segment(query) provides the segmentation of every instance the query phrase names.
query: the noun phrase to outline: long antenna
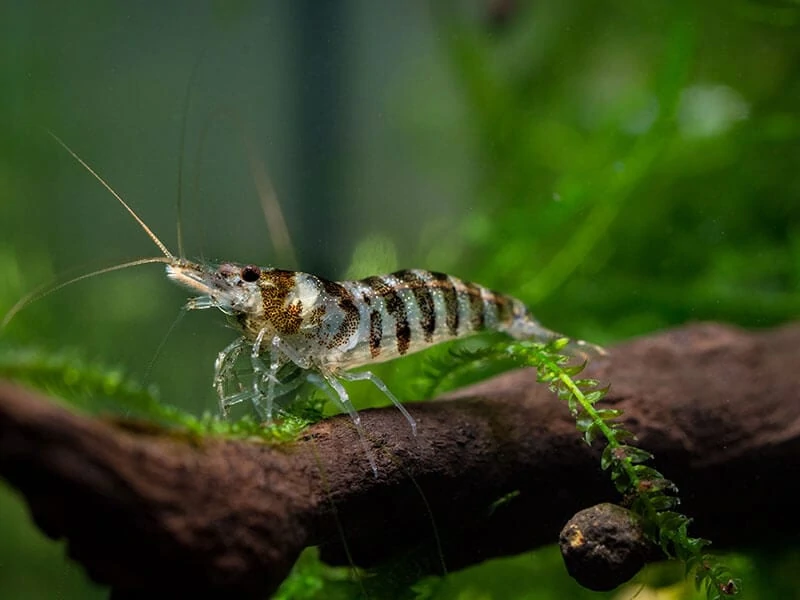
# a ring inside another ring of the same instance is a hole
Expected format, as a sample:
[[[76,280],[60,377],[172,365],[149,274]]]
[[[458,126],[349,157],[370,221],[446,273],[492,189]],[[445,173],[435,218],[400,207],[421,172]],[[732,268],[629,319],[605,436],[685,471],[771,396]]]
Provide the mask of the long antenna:
[[[8,312],[0,323],[0,329],[5,328],[15,315],[28,305],[54,292],[74,283],[91,277],[144,264],[159,263],[170,263],[174,261],[174,257],[161,257],[143,258],[86,273],[63,282],[54,284],[48,284],[33,291],[27,294],[18,301]]]
[[[100,176],[62,140],[52,132],[48,131],[51,136],[76,160],[104,186],[123,206],[139,224],[164,255],[172,261],[176,261],[176,258],[153,232],[136,213],[108,183]]]

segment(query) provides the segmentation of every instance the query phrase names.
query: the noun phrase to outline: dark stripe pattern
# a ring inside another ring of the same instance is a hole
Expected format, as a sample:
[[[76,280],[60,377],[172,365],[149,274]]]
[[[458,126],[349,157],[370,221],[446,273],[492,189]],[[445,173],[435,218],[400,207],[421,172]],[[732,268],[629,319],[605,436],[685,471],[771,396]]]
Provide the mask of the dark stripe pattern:
[[[387,284],[380,277],[372,276],[361,281],[371,288],[376,294],[384,299],[385,304],[388,314],[394,318],[396,323],[395,328],[395,334],[398,354],[403,355],[409,350],[411,338],[411,333],[405,304],[402,298],[395,289]]]
[[[359,311],[350,292],[343,286],[339,283],[320,278],[319,279],[324,291],[331,296],[338,299],[338,306],[342,310],[344,315],[339,327],[332,337],[327,342],[327,347],[333,348],[343,344],[349,340],[349,338],[357,333],[359,324]]]
[[[383,324],[382,313],[379,306],[373,306],[370,297],[369,293],[365,293],[361,295],[365,304],[369,309],[370,322],[369,327],[369,344],[370,354],[372,358],[378,357],[381,352],[381,345],[383,334]]]
[[[458,300],[455,288],[449,276],[446,274],[438,272],[429,272],[432,279],[432,285],[441,291],[445,305],[445,320],[447,328],[451,335],[455,336],[457,334],[460,320],[459,315]]]
[[[421,277],[412,271],[405,270],[394,273],[394,276],[407,285],[412,292],[419,310],[419,319],[425,341],[431,343],[436,325],[436,318],[434,302],[429,284]]]
[[[513,305],[511,299],[507,296],[492,291],[492,299],[497,309],[499,323],[509,323],[513,318]]]
[[[337,343],[344,341],[356,325],[361,322],[360,330],[367,339],[370,357],[376,358],[393,343],[398,355],[404,355],[412,349],[419,350],[423,342],[432,344],[434,340],[485,330],[512,321],[515,304],[512,298],[494,292],[474,283],[466,282],[443,273],[415,270],[401,270],[385,276],[374,276],[345,284],[349,287],[335,290],[331,287],[341,285],[328,283],[325,290],[338,298],[347,296],[348,306],[339,303],[348,315],[348,322],[352,320],[352,326],[343,326],[336,339]],[[383,335],[387,319],[394,320],[394,332]],[[360,315],[356,310],[356,303],[361,310]],[[352,289],[353,299],[347,289]]]
[[[485,323],[484,310],[484,304],[481,290],[481,286],[470,282],[464,282],[467,294],[468,294],[470,322],[473,331],[479,331],[483,328]]]

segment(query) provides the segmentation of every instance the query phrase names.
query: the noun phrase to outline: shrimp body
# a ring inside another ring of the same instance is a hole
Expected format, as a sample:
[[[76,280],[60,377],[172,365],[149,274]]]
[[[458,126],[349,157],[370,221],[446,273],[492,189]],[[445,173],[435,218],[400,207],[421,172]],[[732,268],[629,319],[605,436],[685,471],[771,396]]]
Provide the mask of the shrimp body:
[[[422,270],[404,270],[383,276],[374,276],[359,280],[335,282],[307,273],[226,263],[213,270],[203,266],[183,261],[167,267],[167,277],[202,294],[188,303],[188,308],[218,308],[230,315],[247,342],[279,338],[279,344],[293,356],[302,357],[302,366],[334,373],[411,354],[442,342],[486,331],[499,331],[519,339],[550,339],[559,335],[540,326],[520,300],[446,274]]]
[[[278,371],[289,362],[305,371],[305,379],[319,386],[359,424],[359,419],[340,380],[370,380],[401,410],[415,431],[416,422],[381,380],[369,371],[352,373],[351,369],[411,354],[442,342],[486,331],[503,332],[517,339],[549,340],[559,335],[540,326],[520,300],[446,274],[422,270],[403,270],[387,275],[356,280],[335,282],[307,273],[229,263],[213,268],[183,260],[176,260],[167,266],[168,278],[200,294],[188,302],[188,309],[218,308],[228,315],[243,335],[218,355],[215,382],[223,414],[233,404],[249,399],[264,418],[271,419],[275,398],[293,388],[277,378]],[[251,390],[242,386],[233,375],[233,364],[248,347],[255,376]]]
[[[520,300],[442,273],[413,269],[357,280],[335,282],[307,273],[231,263],[212,266],[193,262],[172,253],[141,218],[109,184],[59,138],[52,136],[119,201],[164,256],[141,259],[77,277],[42,292],[37,291],[23,298],[7,313],[0,326],[4,326],[18,311],[37,298],[82,279],[118,269],[155,262],[165,263],[168,278],[198,294],[187,302],[186,309],[216,308],[227,314],[242,334],[220,353],[215,361],[214,382],[222,415],[234,404],[250,400],[258,414],[267,420],[272,418],[275,401],[305,382],[314,384],[351,417],[375,473],[377,468],[356,412],[341,381],[369,381],[385,394],[403,414],[416,434],[416,421],[383,382],[371,372],[352,369],[414,353],[439,343],[485,331],[501,331],[516,339],[548,341],[561,335],[541,327]],[[254,378],[248,384],[241,381],[234,366],[245,351],[249,356]],[[283,367],[290,367],[291,377],[284,377]],[[575,341],[574,345],[585,346],[585,342]]]

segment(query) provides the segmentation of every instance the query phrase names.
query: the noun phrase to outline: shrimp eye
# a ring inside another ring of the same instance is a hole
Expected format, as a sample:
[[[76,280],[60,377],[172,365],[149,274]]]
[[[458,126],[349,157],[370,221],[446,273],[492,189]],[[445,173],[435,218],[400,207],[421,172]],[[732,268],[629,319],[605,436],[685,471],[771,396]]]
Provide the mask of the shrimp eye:
[[[261,275],[261,271],[259,267],[255,265],[248,265],[243,267],[241,271],[241,278],[246,282],[254,282],[258,281]]]

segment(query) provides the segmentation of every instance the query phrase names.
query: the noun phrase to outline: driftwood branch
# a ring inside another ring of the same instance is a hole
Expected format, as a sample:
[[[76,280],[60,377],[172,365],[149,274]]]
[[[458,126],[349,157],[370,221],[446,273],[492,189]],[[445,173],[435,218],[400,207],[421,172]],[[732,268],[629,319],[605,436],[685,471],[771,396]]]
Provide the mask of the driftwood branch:
[[[433,402],[409,405],[420,426],[418,437],[412,437],[405,419],[393,408],[363,411],[362,419],[378,458],[379,476],[374,477],[349,419],[336,417],[311,427],[299,442],[282,446],[214,439],[190,440],[182,436],[80,416],[12,384],[0,384],[0,475],[22,492],[39,527],[51,537],[67,539],[69,552],[96,581],[111,585],[121,597],[154,590],[188,596],[194,591],[228,597],[264,597],[283,580],[303,547],[320,544],[324,558],[334,563],[347,563],[341,532],[354,563],[369,567],[409,551],[424,560],[422,570],[451,569],[557,542],[561,527],[579,510],[604,501],[619,501],[598,461],[600,448],[588,448],[581,440],[566,407],[539,384],[531,370],[515,371]],[[626,426],[638,435],[640,446],[656,454],[656,467],[680,486],[683,512],[695,518],[692,534],[712,538],[717,546],[773,544],[800,531],[794,492],[800,465],[800,324],[755,334],[717,325],[699,324],[613,347],[610,357],[594,361],[586,373],[612,385],[606,404],[622,409]]]

